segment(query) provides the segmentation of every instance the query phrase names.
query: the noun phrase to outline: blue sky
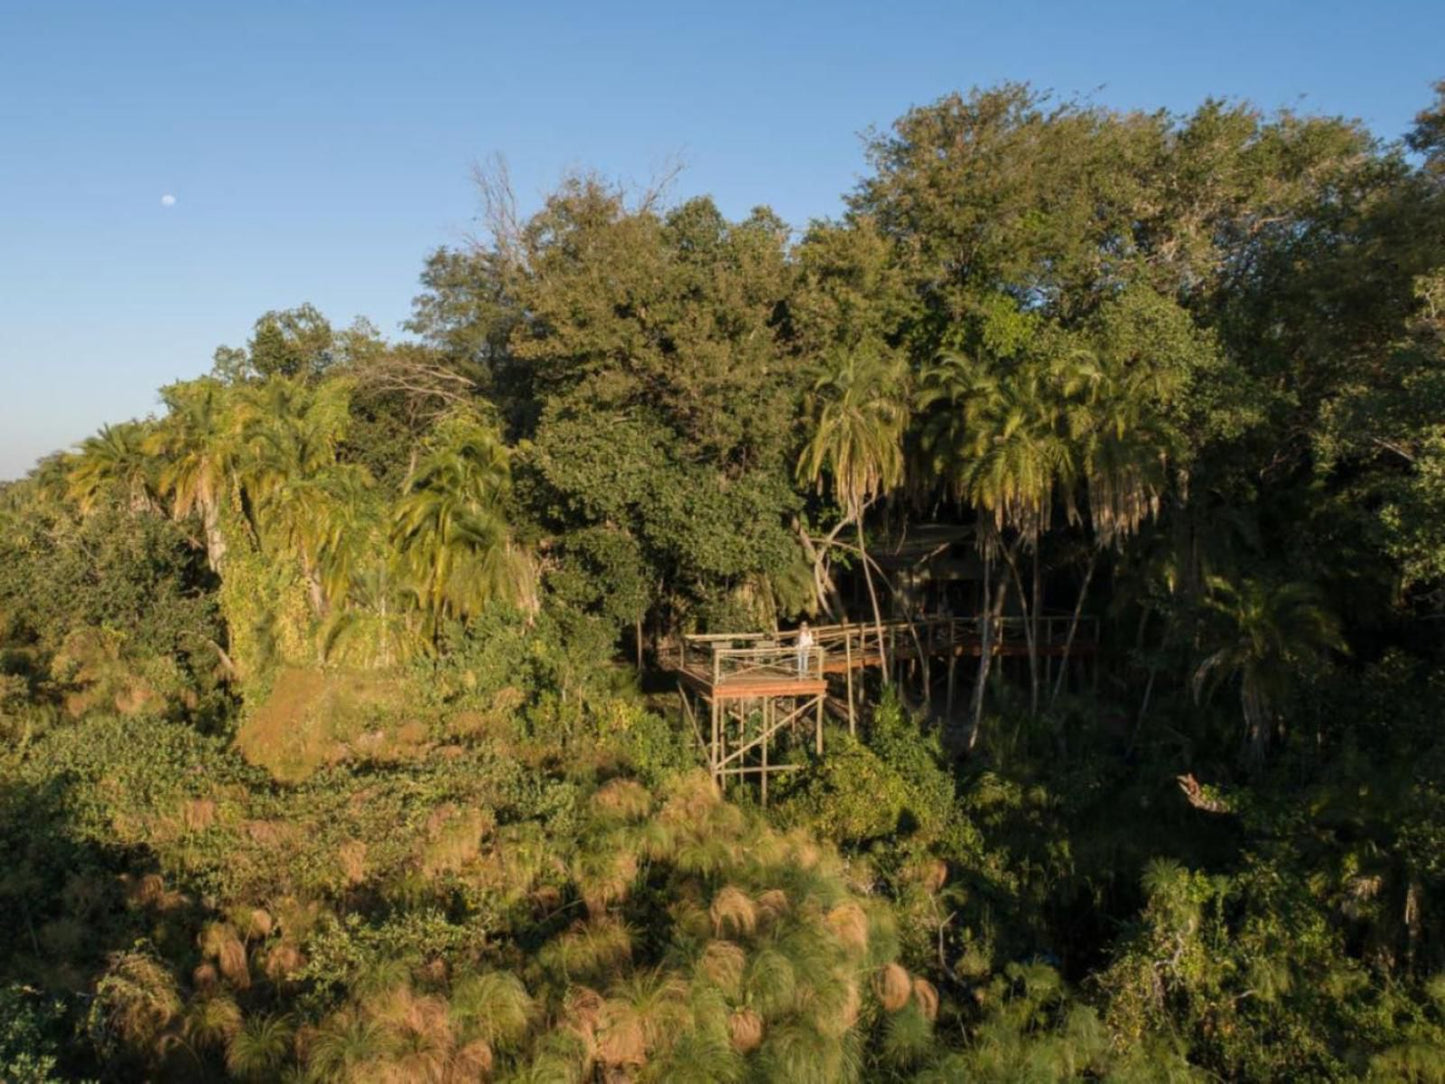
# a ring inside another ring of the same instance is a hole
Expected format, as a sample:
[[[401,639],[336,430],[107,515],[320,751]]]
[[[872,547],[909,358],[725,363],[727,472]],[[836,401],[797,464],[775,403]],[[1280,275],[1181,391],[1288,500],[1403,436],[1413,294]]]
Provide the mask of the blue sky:
[[[593,3],[143,3],[0,0],[0,479],[24,473],[39,455],[75,442],[102,424],[155,411],[158,385],[206,371],[216,344],[240,345],[260,312],[311,301],[341,325],[362,314],[393,335],[407,315],[425,254],[475,227],[471,164],[497,151],[506,156],[524,210],[572,167],[644,182],[676,155],[686,163],[676,194],[712,193],[730,216],[765,202],[796,226],[833,213],[864,168],[859,133],[952,90],[1016,79],[1114,106],[1187,110],[1209,94],[1360,118],[1385,138],[1399,137],[1445,72],[1445,3],[1433,2],[1119,2],[599,4]]]

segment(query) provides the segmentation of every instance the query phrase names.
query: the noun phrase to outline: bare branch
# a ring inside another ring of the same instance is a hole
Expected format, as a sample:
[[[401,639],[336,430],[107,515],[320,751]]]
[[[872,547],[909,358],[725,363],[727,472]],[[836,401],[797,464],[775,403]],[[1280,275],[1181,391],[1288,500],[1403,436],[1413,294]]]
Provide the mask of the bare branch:
[[[500,152],[494,152],[483,162],[473,163],[472,178],[481,198],[481,217],[486,229],[485,239],[471,238],[472,247],[479,249],[492,248],[510,263],[519,261],[522,250],[522,225],[517,209],[517,203],[506,159]]]

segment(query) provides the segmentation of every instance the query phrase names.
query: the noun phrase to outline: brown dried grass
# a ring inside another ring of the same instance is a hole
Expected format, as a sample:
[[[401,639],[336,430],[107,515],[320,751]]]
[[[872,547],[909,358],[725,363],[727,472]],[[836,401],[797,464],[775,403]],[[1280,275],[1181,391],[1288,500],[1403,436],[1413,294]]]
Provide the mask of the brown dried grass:
[[[299,941],[314,927],[320,916],[321,911],[319,903],[312,901],[304,903],[296,898],[288,896],[272,903],[281,932],[290,940]]]
[[[202,831],[209,827],[215,822],[217,809],[216,803],[208,798],[191,800],[183,806],[181,817],[187,831],[192,832]]]
[[[494,1062],[494,1055],[491,1047],[485,1040],[476,1039],[463,1045],[453,1055],[447,1069],[445,1084],[467,1084],[486,1079],[490,1076]]]
[[[622,820],[635,821],[648,815],[652,808],[652,796],[645,787],[633,780],[625,779],[614,779],[602,787],[593,795],[592,802],[596,810],[601,814]]]
[[[128,877],[123,875],[120,882],[125,885],[129,901],[141,907],[149,907],[164,912],[172,910],[185,904],[188,899],[181,893],[167,888],[161,874],[151,873],[142,876],[137,882],[130,883]]]
[[[428,1046],[450,1049],[453,1044],[453,1027],[446,1002],[438,997],[420,995],[408,985],[400,985],[369,999],[366,1006],[369,1014],[389,1027]]]
[[[857,902],[849,900],[836,906],[827,913],[826,924],[831,933],[853,954],[860,955],[867,952],[869,937],[869,922],[866,912]]]
[[[861,1010],[862,997],[857,983],[850,979],[843,979],[844,997],[840,1010],[839,1022],[843,1031],[850,1029],[856,1024]]]
[[[856,1024],[861,1009],[862,999],[857,983],[847,973],[835,972],[824,986],[813,989],[807,1001],[814,1024],[821,1033],[833,1039],[839,1039]]]
[[[604,1001],[600,994],[586,986],[573,986],[568,989],[563,1002],[563,1017],[566,1028],[578,1036],[589,1051],[596,1051],[597,1031],[602,1022]]]
[[[150,873],[142,876],[133,889],[133,899],[138,903],[144,906],[156,905],[164,896],[165,892],[164,880],[159,874]]]
[[[274,982],[283,982],[288,980],[305,966],[307,960],[299,948],[287,941],[281,941],[271,948],[266,955],[264,969],[268,977]]]
[[[746,960],[745,951],[734,942],[725,940],[712,940],[705,948],[699,960],[699,968],[708,979],[731,999],[740,996]]]
[[[709,908],[709,913],[716,936],[721,937],[726,933],[750,935],[756,930],[758,916],[756,904],[744,891],[734,885],[725,885],[714,897]]]
[[[635,855],[626,850],[613,853],[602,871],[578,877],[578,886],[590,916],[602,915],[612,904],[626,900],[638,873],[638,863]]]
[[[785,891],[778,889],[769,889],[760,894],[756,900],[760,923],[772,924],[787,913],[790,908],[790,902]]]
[[[339,847],[337,853],[338,862],[347,885],[353,887],[365,882],[367,871],[367,843],[358,839],[350,839]]]
[[[478,809],[459,811],[454,806],[444,805],[436,810],[428,820],[427,833],[431,840],[424,848],[421,861],[423,875],[434,877],[449,873],[458,873],[479,856],[483,837],[491,832],[495,823],[489,811]]]
[[[251,983],[247,957],[244,945],[238,940],[229,940],[222,946],[218,959],[218,963],[223,976],[235,987],[242,990],[247,989]]]
[[[597,1056],[604,1063],[611,1066],[640,1066],[646,1063],[648,1048],[646,1030],[641,1020],[630,1014],[617,1019],[608,1019],[598,1035]]]
[[[948,863],[941,859],[937,859],[927,864],[921,879],[924,886],[931,894],[935,894],[941,890],[947,882],[949,871]]]
[[[810,870],[818,865],[822,857],[822,851],[809,833],[802,829],[794,829],[788,833],[787,840],[790,860],[805,870]]]
[[[437,956],[424,961],[418,969],[418,973],[423,981],[435,985],[440,985],[446,981],[449,973],[448,963],[443,957]]]
[[[901,1009],[908,1003],[913,991],[912,985],[908,971],[897,963],[889,963],[879,971],[874,980],[875,990],[880,1001],[886,1011],[895,1012]]]
[[[936,987],[927,980],[920,976],[915,976],[912,982],[912,988],[913,996],[925,1016],[931,1021],[936,1020],[939,1004],[939,997]]]
[[[758,1013],[749,1008],[741,1008],[732,1013],[728,1020],[729,1039],[734,1049],[741,1054],[746,1054],[757,1048],[761,1044],[764,1033],[764,1021]]]
[[[264,909],[258,907],[249,909],[243,909],[237,917],[237,925],[242,932],[245,940],[262,939],[270,935],[275,927],[275,923],[272,915]]]
[[[415,756],[415,748],[392,740],[384,729],[377,740],[367,738],[368,730],[376,735],[375,720],[393,718],[408,706],[399,702],[397,683],[380,673],[291,667],[276,674],[270,697],[250,710],[237,735],[236,746],[249,761],[266,768],[282,782],[302,782],[323,765],[338,762],[358,753]]]
[[[244,828],[247,834],[254,842],[268,849],[279,848],[289,844],[295,839],[295,827],[285,821],[253,820],[245,823]]]
[[[203,956],[215,960],[222,975],[237,989],[246,989],[251,984],[246,949],[234,926],[228,923],[213,922],[204,927],[198,939]]]
[[[705,819],[708,813],[721,803],[721,795],[709,774],[699,769],[683,776],[674,783],[661,815],[666,822],[688,825],[697,825]]]

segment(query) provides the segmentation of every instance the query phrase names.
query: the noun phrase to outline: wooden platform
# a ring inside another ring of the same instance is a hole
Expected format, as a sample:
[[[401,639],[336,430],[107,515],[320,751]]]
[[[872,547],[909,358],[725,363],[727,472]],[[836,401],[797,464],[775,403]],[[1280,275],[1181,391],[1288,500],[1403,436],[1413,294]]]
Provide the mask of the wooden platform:
[[[827,690],[826,681],[817,675],[792,679],[780,675],[729,675],[714,683],[712,674],[688,668],[677,671],[681,681],[707,699],[742,699],[764,697],[802,697],[824,695]]]
[[[952,711],[958,659],[981,656],[985,627],[980,619],[935,615],[904,621],[820,626],[811,630],[810,646],[798,645],[800,630],[684,636],[675,663],[683,712],[707,756],[712,779],[722,788],[735,781],[757,780],[760,800],[767,804],[770,775],[800,770],[802,765],[791,754],[804,742],[815,757],[823,754],[825,712],[845,719],[851,734],[855,732],[855,673],[874,667],[897,668],[899,680],[911,669],[922,683],[925,700],[932,695],[931,665],[939,661],[946,671],[947,711]],[[1003,657],[1036,655],[1052,660],[1093,656],[1097,647],[1097,622],[1050,615],[1026,626],[1021,618],[995,618],[989,628],[989,654]],[[829,692],[829,678],[841,676],[847,699],[835,700]]]
[[[896,620],[884,622],[881,630],[884,650],[880,650],[880,630],[875,623],[857,623],[821,626],[812,630],[815,644],[799,674],[797,630],[767,633],[686,636],[674,668],[687,688],[706,699],[743,699],[761,697],[813,696],[826,693],[826,677],[848,675],[851,671],[881,667],[885,662],[978,658],[983,648],[978,619],[935,615],[908,621]],[[1037,656],[1048,659],[1093,657],[1097,650],[1097,624],[1092,618],[1081,619],[1069,641],[1070,618],[1052,615],[1040,617]],[[1021,618],[997,619],[990,652],[996,657],[1022,658],[1030,654],[1027,631]]]

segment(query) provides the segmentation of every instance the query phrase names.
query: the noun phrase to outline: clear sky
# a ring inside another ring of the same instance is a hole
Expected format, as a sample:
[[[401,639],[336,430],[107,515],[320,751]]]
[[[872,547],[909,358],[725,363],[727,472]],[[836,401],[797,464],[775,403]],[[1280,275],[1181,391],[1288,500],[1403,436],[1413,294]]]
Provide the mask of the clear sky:
[[[1218,0],[943,2],[519,3],[219,2],[145,3],[0,0],[0,479],[24,473],[39,455],[75,442],[102,424],[155,411],[158,385],[204,372],[218,343],[240,345],[261,312],[312,301],[339,325],[363,314],[391,335],[407,315],[425,254],[474,228],[471,164],[497,151],[506,156],[524,210],[574,166],[644,182],[675,155],[686,163],[676,194],[711,193],[733,217],[764,201],[795,226],[834,213],[864,167],[858,134],[952,90],[1016,79],[1117,107],[1188,109],[1209,94],[1360,118],[1384,138],[1401,136],[1445,70],[1445,4],[1437,0]]]

